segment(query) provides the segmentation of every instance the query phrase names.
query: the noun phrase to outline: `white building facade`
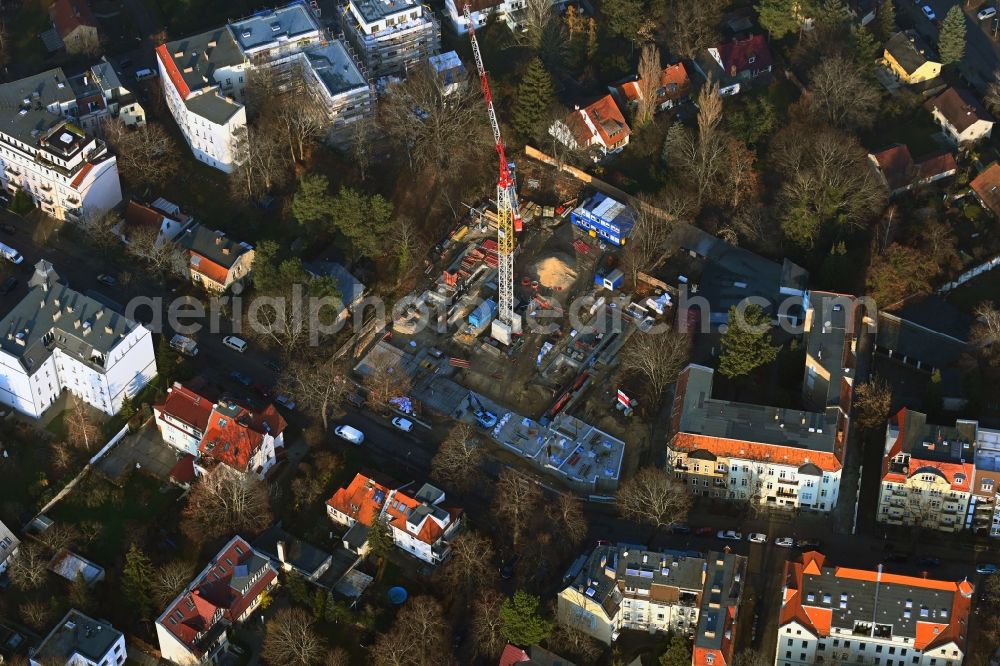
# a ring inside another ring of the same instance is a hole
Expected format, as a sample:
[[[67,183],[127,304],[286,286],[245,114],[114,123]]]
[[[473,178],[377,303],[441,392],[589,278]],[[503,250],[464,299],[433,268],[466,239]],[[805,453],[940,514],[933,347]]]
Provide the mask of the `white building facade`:
[[[359,54],[368,72],[375,78],[393,75],[405,75],[408,68],[438,53],[440,49],[440,27],[433,14],[426,6],[412,0],[350,0],[340,8],[340,21],[346,37]]]
[[[75,609],[71,609],[51,631],[40,645],[30,653],[29,662],[32,666],[123,666],[127,657],[124,635],[113,627],[107,620],[94,619]]]
[[[470,15],[474,28],[479,28],[485,25],[491,15],[496,14],[499,21],[507,24],[512,31],[516,31],[520,27],[521,17],[527,4],[525,0],[476,0],[470,3]],[[445,0],[445,12],[453,31],[460,36],[467,33],[469,29],[469,22],[464,15],[464,9],[465,3],[460,0]]]

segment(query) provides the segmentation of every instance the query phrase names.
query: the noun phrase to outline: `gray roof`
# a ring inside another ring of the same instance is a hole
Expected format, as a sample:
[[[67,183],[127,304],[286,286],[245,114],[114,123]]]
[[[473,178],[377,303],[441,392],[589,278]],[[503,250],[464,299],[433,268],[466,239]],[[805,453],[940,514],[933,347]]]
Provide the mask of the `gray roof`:
[[[108,652],[123,635],[106,620],[95,620],[75,609],[71,609],[48,635],[43,642],[34,652],[31,659],[43,663],[67,663],[74,654],[79,654],[95,663],[100,663]]]
[[[123,87],[114,66],[108,61],[106,57],[103,57],[98,63],[92,66],[91,71],[96,80],[99,82],[103,90],[108,91]]]
[[[305,271],[316,277],[332,277],[335,281],[343,302],[350,303],[362,296],[365,290],[365,285],[356,278],[340,263],[328,261],[314,262],[304,264]]]
[[[958,420],[954,426],[947,426],[928,424],[926,414],[908,408],[904,415],[903,429],[902,452],[923,460],[953,463],[974,462],[976,447],[978,425],[975,421]],[[893,420],[890,426],[890,435],[887,439],[887,448],[899,433],[899,425]],[[917,467],[911,463],[911,468]]]
[[[165,45],[169,56],[173,61],[185,83],[193,91],[215,84],[214,77],[215,70],[221,67],[233,67],[245,61],[244,56],[227,27],[221,27],[209,31],[170,42]],[[192,68],[188,73],[184,70],[188,68]],[[214,42],[215,46],[208,46]]]
[[[241,560],[234,566],[232,576],[229,582],[229,587],[241,595],[243,589],[249,586],[255,574],[268,566],[270,562],[259,554],[253,549],[248,556]]]
[[[269,557],[274,562],[279,562],[277,543],[281,541],[285,546],[285,561],[300,572],[310,576],[326,563],[332,555],[297,538],[283,530],[280,526],[272,526],[257,538],[253,543],[253,547]]]
[[[367,541],[369,531],[369,527],[360,522],[356,522],[353,526],[349,528],[343,536],[343,540],[347,547],[357,552]]]
[[[198,223],[192,223],[186,227],[176,236],[175,240],[180,247],[193,251],[228,269],[235,263],[240,256],[254,248],[244,243],[235,241],[229,238],[222,232],[210,229]]]
[[[0,563],[5,562],[19,545],[19,540],[6,525],[0,522]]]
[[[292,41],[302,35],[319,30],[319,27],[303,3],[295,3],[272,10],[260,12],[246,19],[234,22],[230,26],[234,38],[244,51],[253,50],[280,41]]]
[[[56,347],[78,360],[102,371],[107,357],[126,335],[136,328],[138,324],[109,309],[97,301],[77,292],[58,282],[58,277],[47,262],[40,261],[29,284],[33,288],[0,322],[0,349],[20,359],[29,374],[41,365]]]
[[[214,91],[207,91],[200,94],[194,95],[185,100],[185,104],[191,112],[208,120],[214,124],[221,125],[225,123],[237,113],[242,106],[226,98]]]
[[[879,312],[877,321],[876,344],[879,349],[892,350],[894,356],[901,356],[911,360],[917,360],[934,368],[943,369],[955,364],[967,348],[967,344],[962,340],[907,319],[884,312]],[[946,315],[941,319],[949,319]]]
[[[695,646],[708,649],[722,649],[726,631],[733,631],[732,627],[726,626],[729,609],[739,605],[742,593],[746,566],[746,558],[729,553],[711,552],[706,561],[705,590],[701,600],[697,631],[695,633]]]
[[[885,49],[892,57],[908,74],[912,74],[929,60],[929,56],[933,57],[927,45],[914,30],[893,34],[885,45]]]
[[[355,7],[366,22],[372,23],[391,15],[417,8],[418,4],[411,0],[351,0],[351,4]]]
[[[340,40],[333,39],[325,45],[308,50],[305,54],[317,76],[331,96],[360,88],[368,89],[368,83]]]
[[[811,412],[721,400],[711,397],[714,373],[712,368],[691,364],[679,427],[680,432],[752,442],[757,442],[834,454],[836,442],[837,408],[830,408],[821,412]]]
[[[0,85],[0,108],[3,112],[3,117],[0,121],[0,130],[24,143],[35,144],[39,133],[47,131],[62,120],[62,116],[49,110],[49,106],[70,104],[75,101],[76,97],[61,68],[56,68],[6,84]]]
[[[445,496],[444,491],[428,483],[424,483],[413,497],[419,501],[431,504],[436,504],[443,500]]]
[[[829,379],[820,373],[811,374],[811,381],[803,381],[803,404],[806,409],[817,412],[839,404],[842,379],[854,377],[854,355],[847,343],[853,336],[854,327],[855,303],[853,297],[824,292],[811,292],[809,308],[812,314],[811,328],[806,335],[806,352],[828,373]]]
[[[519,662],[524,666],[576,666],[575,663],[568,660],[537,645],[531,645],[527,651],[531,658],[526,662]]]

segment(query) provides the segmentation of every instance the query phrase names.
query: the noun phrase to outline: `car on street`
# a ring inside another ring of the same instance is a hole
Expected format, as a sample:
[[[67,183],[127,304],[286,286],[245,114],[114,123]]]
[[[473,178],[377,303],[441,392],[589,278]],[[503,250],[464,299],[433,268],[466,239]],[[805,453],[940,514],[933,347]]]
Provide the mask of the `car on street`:
[[[349,425],[341,425],[334,428],[334,434],[339,437],[355,445],[361,445],[363,442],[365,437],[363,432]]]
[[[767,542],[767,535],[762,533],[758,533],[750,533],[747,538],[750,542],[755,543],[763,544]]]
[[[930,6],[925,4],[921,7],[921,11],[926,18],[931,21],[936,20],[936,15],[934,11]]]
[[[799,549],[819,549],[821,546],[821,541],[817,539],[804,539],[800,540],[795,540],[795,547]]]
[[[997,565],[990,563],[982,563],[976,566],[977,573],[989,575],[996,573],[998,569]]]
[[[994,17],[997,13],[997,9],[993,6],[989,6],[982,9],[977,12],[977,18],[980,22]]]
[[[796,543],[794,539],[790,537],[780,537],[774,540],[774,544],[779,547],[790,548],[795,547]]]
[[[97,277],[98,282],[110,287],[117,285],[118,281],[114,276],[107,274],[102,274]]]
[[[244,386],[250,387],[254,383],[252,379],[247,375],[237,370],[233,370],[229,375],[231,379]]]
[[[411,432],[414,426],[413,422],[407,419],[397,416],[392,419],[392,425],[398,429],[402,431],[407,433]]]
[[[721,530],[717,532],[717,538],[727,540],[732,540],[739,541],[743,539],[742,535],[740,532],[733,530]]]
[[[18,281],[15,277],[11,276],[6,279],[3,283],[2,287],[0,287],[0,293],[5,295],[11,292],[16,286]]]
[[[671,534],[684,535],[688,535],[692,533],[692,528],[688,524],[684,523],[675,523],[668,528],[668,530]]]
[[[274,401],[279,405],[293,412],[296,408],[296,404],[290,397],[280,394],[274,397]]]
[[[928,556],[921,556],[916,558],[916,563],[923,566],[931,567],[935,567],[940,566],[941,562],[939,558]]]
[[[243,354],[248,346],[246,341],[236,336],[229,335],[223,338],[223,344],[228,347]]]
[[[514,574],[516,570],[516,566],[519,561],[519,555],[515,554],[502,563],[498,570],[501,577],[506,580],[511,578]]]
[[[694,528],[694,534],[698,536],[712,536],[715,532],[715,528],[708,526]]]

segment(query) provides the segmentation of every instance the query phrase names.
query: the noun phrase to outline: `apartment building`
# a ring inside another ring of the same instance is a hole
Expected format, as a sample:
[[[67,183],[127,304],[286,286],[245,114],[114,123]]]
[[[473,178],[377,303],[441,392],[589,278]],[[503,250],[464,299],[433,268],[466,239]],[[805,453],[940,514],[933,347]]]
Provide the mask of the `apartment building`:
[[[680,374],[671,415],[673,436],[668,444],[668,461],[676,477],[687,484],[691,494],[746,501],[780,508],[831,511],[837,504],[849,421],[857,334],[863,318],[853,298],[825,292],[811,292],[804,297],[806,366],[801,398],[803,409],[788,409],[712,398],[713,369],[692,363]]]
[[[176,448],[180,452],[195,456],[199,455],[199,445],[205,434],[216,400],[205,395],[204,387],[185,386],[178,382],[174,382],[173,386],[169,387],[163,401],[153,406],[154,420],[164,442]]]
[[[260,479],[264,478],[275,464],[284,447],[283,436],[287,423],[272,404],[267,404],[264,409],[255,410],[232,399],[223,398],[214,405],[203,437],[199,445],[200,458],[197,465],[207,468],[214,464],[221,463],[236,471],[254,475]]]
[[[65,390],[108,415],[117,413],[125,397],[136,395],[157,373],[151,332],[139,323],[126,318],[106,305],[61,284],[51,264],[41,260],[29,282],[30,291],[0,322],[0,402],[30,417],[39,418]]]
[[[76,98],[78,124],[88,133],[102,137],[102,123],[111,118],[118,119],[127,126],[134,128],[146,124],[145,111],[133,93],[123,86],[113,66],[105,57],[90,69],[69,78],[69,83]]]
[[[326,112],[334,137],[343,135],[345,128],[355,121],[372,113],[373,94],[371,85],[343,42],[329,38],[305,3],[298,1],[277,9],[264,11],[214,30],[161,45],[155,49],[167,105],[196,157],[201,161],[224,172],[231,172],[240,160],[240,142],[245,140],[247,118],[244,103],[244,90],[254,69],[268,68],[285,77],[284,85],[306,84],[311,100]]]
[[[655,551],[631,544],[597,545],[574,580],[557,595],[557,619],[563,625],[577,629],[606,644],[612,644],[625,629],[657,633],[682,634],[695,637],[695,649],[719,658],[715,666],[721,666],[730,661],[737,608],[741,598],[747,558],[730,553],[710,552],[706,554],[669,550]]]
[[[432,565],[443,563],[450,554],[450,541],[461,523],[462,509],[444,508],[445,492],[425,482],[415,493],[404,491],[405,487],[393,488],[358,473],[348,486],[337,490],[327,502],[327,514],[331,521],[350,528],[344,536],[345,548],[364,552],[368,529],[375,520],[384,520],[388,525],[398,548]]]
[[[340,7],[340,24],[346,38],[358,53],[367,70],[373,78],[405,75],[407,69],[440,52],[440,27],[429,7],[413,0],[350,0]]]
[[[818,552],[806,552],[786,562],[776,650],[774,660],[775,666],[804,666],[828,662],[877,664],[884,666],[960,666],[965,656],[967,628],[974,589],[967,579],[957,582],[888,573],[880,565],[876,571],[827,565],[825,556]]]
[[[468,32],[470,25],[464,14],[464,8],[466,4],[470,4],[470,15],[473,27],[478,28],[484,26],[491,15],[496,15],[498,21],[506,24],[513,32],[519,29],[526,5],[526,0],[472,0],[468,2],[461,0],[445,0],[444,10],[453,31],[458,35],[464,35]]]
[[[70,609],[62,619],[50,632],[39,646],[30,652],[29,661],[31,666],[122,666],[126,660],[126,649],[124,635],[113,627],[107,620],[96,620],[75,609]]]
[[[972,495],[970,499],[972,521],[970,526],[976,534],[1000,537],[1000,503],[997,498],[1000,491],[1000,431],[978,427],[976,434],[976,452],[974,478],[971,487]]]
[[[3,110],[3,121],[0,125],[0,187],[12,194],[20,190],[29,196],[35,205],[56,219],[79,222],[86,218],[100,215],[116,206],[122,198],[116,159],[103,142],[87,134],[77,123],[81,114],[88,111],[79,107],[76,95],[62,69],[56,68],[20,80],[0,85],[0,106]]]
[[[229,628],[248,619],[259,606],[264,594],[278,584],[277,571],[268,557],[253,548],[241,536],[236,536],[215,556],[201,572],[167,607],[156,622],[156,633],[162,658],[180,666],[193,666],[197,664],[214,663],[229,646],[228,638]]]

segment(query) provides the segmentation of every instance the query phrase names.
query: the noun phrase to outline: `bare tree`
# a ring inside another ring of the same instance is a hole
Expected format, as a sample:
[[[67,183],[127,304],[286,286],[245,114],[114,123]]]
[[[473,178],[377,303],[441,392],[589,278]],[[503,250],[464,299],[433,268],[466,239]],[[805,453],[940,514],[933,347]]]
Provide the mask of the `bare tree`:
[[[438,601],[429,596],[416,596],[402,608],[390,630],[382,634],[372,647],[369,655],[373,666],[439,666],[453,662],[449,641],[449,626],[444,619],[445,613]]]
[[[65,410],[64,423],[67,429],[68,440],[79,449],[89,452],[99,443],[101,431],[100,424],[93,415],[91,408],[80,400],[76,400],[74,406]]]
[[[0,22],[0,66],[6,73],[6,69],[10,61],[10,48],[8,31],[5,23]]]
[[[531,479],[509,467],[503,470],[497,482],[494,502],[492,511],[499,524],[505,524],[515,550],[531,518],[537,510],[542,498],[542,494],[538,485]]]
[[[727,204],[734,210],[738,210],[748,201],[754,199],[758,189],[759,181],[759,176],[754,167],[757,156],[756,152],[737,139],[729,139],[727,150],[727,165],[723,172],[723,185]]]
[[[71,524],[59,522],[53,524],[47,529],[37,535],[37,539],[41,543],[51,552],[56,552],[63,548],[67,548],[73,545],[79,539],[80,535],[79,531]]]
[[[493,566],[494,549],[489,537],[473,531],[469,531],[455,537],[451,543],[451,553],[447,563],[440,568],[437,575],[442,585],[459,599],[467,599],[474,590],[490,587],[495,577]]]
[[[324,640],[315,629],[315,621],[308,612],[302,608],[281,608],[268,620],[261,655],[265,662],[271,666],[310,666],[321,663],[327,652],[327,646]]]
[[[994,115],[1000,113],[1000,70],[994,71],[993,81],[988,85],[986,94],[984,98],[984,103]]]
[[[271,520],[269,491],[266,484],[249,474],[236,471],[224,465],[220,464],[203,476],[192,486],[186,506],[182,513],[182,531],[197,544],[206,539],[242,532],[255,533],[265,528]]]
[[[288,66],[259,68],[253,70],[244,92],[259,127],[264,131],[278,138],[287,146],[289,160],[306,160],[308,146],[324,137],[331,122],[310,89],[309,79],[300,63],[296,62]]]
[[[989,366],[1000,366],[1000,311],[993,302],[986,301],[980,304],[975,311],[976,322],[970,332],[970,342]]]
[[[122,239],[118,234],[118,230],[123,222],[122,218],[114,209],[101,214],[92,216],[85,215],[80,227],[95,247],[103,252],[110,252],[120,250]]]
[[[634,224],[627,244],[621,252],[622,265],[630,276],[633,284],[637,283],[639,273],[652,269],[663,256],[667,239],[674,226],[670,219],[681,220],[686,219],[692,211],[693,203],[687,193],[676,190],[668,190],[654,198],[642,194],[639,198],[639,205],[635,207]]]
[[[639,98],[634,120],[635,127],[640,128],[652,121],[657,106],[657,92],[660,87],[660,77],[662,69],[659,49],[654,43],[644,44],[642,49],[638,66],[638,80]]]
[[[30,600],[20,605],[18,608],[20,615],[29,626],[39,631],[47,631],[54,617],[54,613],[51,606],[43,601],[39,600]]]
[[[389,354],[374,354],[368,364],[368,374],[364,375],[362,382],[372,403],[382,406],[386,405],[390,398],[407,395],[411,387],[411,379],[399,363],[399,359]]]
[[[591,636],[579,628],[560,623],[553,630],[546,643],[549,648],[561,655],[571,655],[583,663],[597,663],[605,648]],[[575,614],[571,614],[573,618],[580,617]]]
[[[50,451],[51,458],[54,469],[61,472],[67,470],[73,461],[73,451],[68,443],[64,440],[58,440],[52,443]]]
[[[325,432],[329,430],[329,416],[332,410],[338,407],[346,389],[347,383],[343,367],[336,363],[313,363],[303,360],[298,360],[286,367],[279,380],[278,385],[304,407],[319,412]]]
[[[876,117],[881,101],[881,94],[854,59],[843,55],[834,55],[823,58],[811,73],[808,101],[809,108],[837,127],[851,130],[870,126]]]
[[[718,26],[722,25],[722,7],[725,3],[718,0],[709,0],[694,2],[687,0],[672,0],[663,18],[663,27],[666,33],[665,40],[677,54],[686,58],[693,59],[705,49],[719,42]]]
[[[152,585],[153,600],[158,607],[164,607],[178,595],[192,579],[194,568],[190,563],[179,560],[173,560],[155,570]]]
[[[733,666],[770,666],[774,660],[769,659],[759,650],[753,648],[749,648],[742,651],[736,655],[733,662]]]
[[[246,128],[239,128],[233,134],[231,149],[236,166],[230,177],[232,192],[237,200],[258,200],[274,187],[284,183],[291,177],[291,162],[285,149],[285,138],[265,127],[253,125]]]
[[[481,465],[484,457],[483,443],[475,429],[471,424],[460,422],[451,428],[447,438],[443,441],[431,462],[431,478],[450,489],[463,494],[483,481]]]
[[[503,624],[500,611],[506,598],[504,595],[492,589],[484,588],[480,593],[472,608],[472,617],[470,627],[471,637],[474,643],[476,654],[481,657],[494,660],[499,657],[507,642],[503,634]]]
[[[699,209],[717,186],[719,177],[726,165],[727,142],[725,132],[719,127],[722,116],[722,100],[718,84],[710,79],[702,88],[698,97],[698,132],[696,137],[683,128],[668,134],[668,149],[671,163],[689,176],[696,184],[697,205]]]
[[[582,501],[577,497],[568,493],[563,493],[558,496],[556,503],[549,507],[551,520],[555,528],[555,532],[560,535],[561,545],[570,549],[574,549],[582,543],[587,534],[588,524],[583,512]]]
[[[148,227],[140,227],[129,232],[126,248],[127,254],[143,263],[149,272],[164,279],[169,276],[186,277],[189,273],[189,260],[187,252],[171,240],[161,236],[160,230]]]
[[[652,403],[658,405],[668,386],[676,380],[678,374],[688,359],[690,351],[690,337],[682,332],[673,329],[656,333],[635,331],[623,347],[619,356],[621,367],[625,372],[637,375],[645,381]]]
[[[126,126],[120,119],[109,118],[102,125],[103,134],[106,141],[116,154],[120,172],[125,180],[137,185],[160,183],[170,180],[174,176],[181,161],[178,145],[162,125],[150,122],[135,128]]]
[[[854,404],[856,412],[855,420],[861,428],[876,430],[885,428],[889,417],[892,401],[892,390],[886,381],[880,377],[874,375],[870,380],[857,386],[854,392]]]
[[[558,22],[558,17],[553,10],[553,6],[550,0],[526,0],[523,11],[523,17],[520,22],[521,32],[521,42],[530,49],[537,52],[542,49],[547,34],[552,24]]]
[[[391,236],[391,244],[398,260],[399,274],[398,282],[402,282],[412,268],[418,265],[416,260],[428,250],[430,245],[420,232],[418,226],[409,218],[404,216],[397,220],[393,226]]]
[[[35,589],[41,586],[45,581],[49,558],[40,545],[32,542],[24,542],[19,545],[17,556],[10,562],[8,570],[11,580],[18,588],[28,590]]]
[[[676,480],[666,471],[657,467],[646,467],[639,470],[637,474],[620,485],[616,498],[618,510],[626,519],[653,526],[653,537],[659,529],[684,520],[691,506],[691,498],[684,485]]]

